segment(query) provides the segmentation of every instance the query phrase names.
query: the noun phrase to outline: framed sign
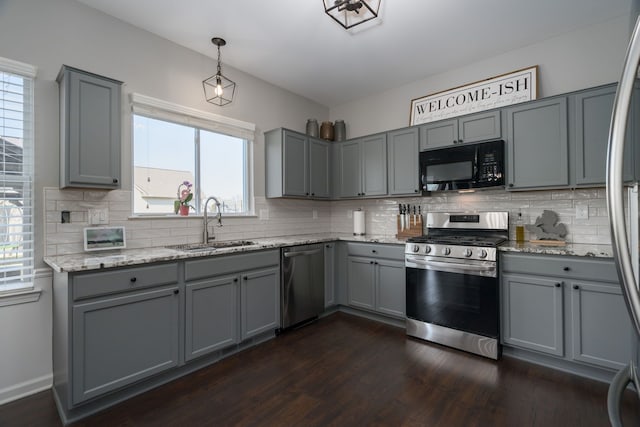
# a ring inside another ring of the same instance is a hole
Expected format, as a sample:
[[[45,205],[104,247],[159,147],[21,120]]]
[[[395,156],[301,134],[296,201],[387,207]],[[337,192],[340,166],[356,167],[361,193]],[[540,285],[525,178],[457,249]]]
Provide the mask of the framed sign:
[[[90,227],[84,228],[84,251],[90,251],[121,249],[126,248],[125,228],[121,226],[119,227]]]
[[[501,107],[537,99],[537,65],[505,74],[415,99],[411,100],[410,125],[416,125],[472,113]]]

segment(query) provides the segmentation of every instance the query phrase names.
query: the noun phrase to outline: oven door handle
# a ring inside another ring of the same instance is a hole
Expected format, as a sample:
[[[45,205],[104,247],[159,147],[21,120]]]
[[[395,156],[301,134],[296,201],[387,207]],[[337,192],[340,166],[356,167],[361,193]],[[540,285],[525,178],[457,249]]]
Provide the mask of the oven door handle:
[[[465,273],[486,276],[495,276],[496,268],[495,262],[491,265],[466,264],[464,263],[440,262],[431,260],[425,261],[407,255],[405,262],[406,267],[412,267],[416,268],[440,271],[458,273]]]

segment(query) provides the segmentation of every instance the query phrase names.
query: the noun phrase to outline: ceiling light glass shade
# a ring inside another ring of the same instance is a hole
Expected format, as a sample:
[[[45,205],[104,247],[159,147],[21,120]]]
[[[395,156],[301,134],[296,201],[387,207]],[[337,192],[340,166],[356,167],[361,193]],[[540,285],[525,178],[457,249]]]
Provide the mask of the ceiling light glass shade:
[[[220,47],[226,45],[226,41],[221,38],[215,37],[211,40],[218,50],[217,73],[203,81],[203,87],[205,94],[205,98],[207,102],[220,106],[226,105],[232,102],[235,94],[236,83],[224,76],[222,72],[220,57]]]
[[[347,30],[355,26],[379,17],[378,16],[381,0],[323,0],[324,4],[325,12]]]

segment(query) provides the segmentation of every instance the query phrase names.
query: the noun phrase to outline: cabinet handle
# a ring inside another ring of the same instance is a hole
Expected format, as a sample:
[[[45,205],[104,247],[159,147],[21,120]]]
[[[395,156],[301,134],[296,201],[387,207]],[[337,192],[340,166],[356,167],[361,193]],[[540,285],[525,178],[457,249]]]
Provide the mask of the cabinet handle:
[[[333,246],[330,245],[326,245],[326,248],[330,248]]]
[[[130,282],[134,283],[138,280],[137,279],[136,277],[132,277],[131,279],[130,277]]]
[[[508,183],[510,184],[507,186],[512,187],[515,185],[513,183]]]
[[[463,141],[464,140],[460,139],[459,138],[458,143],[462,143]]]
[[[565,271],[570,271],[570,267],[566,266],[562,269]]]
[[[373,263],[376,265],[378,265],[378,262],[376,261]]]
[[[559,288],[559,286],[560,288],[562,284],[559,282],[557,283],[555,283],[555,287]]]
[[[245,280],[248,280],[248,276],[244,276],[243,279],[243,280],[247,281]]]
[[[576,290],[580,289],[579,285],[573,285],[573,289]]]
[[[306,196],[310,196],[309,195],[308,191],[307,193],[305,193]]]
[[[370,264],[374,264],[374,261],[370,261]]]
[[[234,282],[238,282],[238,278],[234,278],[233,280]]]
[[[372,249],[372,253],[374,253],[374,254],[378,252],[374,249],[373,251]]]
[[[173,291],[174,295],[175,295],[179,294],[179,290],[177,289]]]
[[[414,193],[418,193],[420,191],[418,189],[414,189]]]
[[[114,180],[112,180],[114,184],[117,184],[118,183],[118,179],[114,178],[112,179]]]
[[[312,191],[311,196],[315,196],[315,192],[314,194]]]

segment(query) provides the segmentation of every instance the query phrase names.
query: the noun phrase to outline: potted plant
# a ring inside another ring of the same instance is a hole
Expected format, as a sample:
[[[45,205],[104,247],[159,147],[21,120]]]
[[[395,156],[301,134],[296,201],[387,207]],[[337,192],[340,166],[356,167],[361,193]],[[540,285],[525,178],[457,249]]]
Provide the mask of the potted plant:
[[[193,194],[191,190],[193,185],[189,181],[185,181],[178,186],[177,195],[178,199],[174,201],[174,212],[183,216],[187,216],[189,213],[189,208],[194,208],[189,203],[193,198]]]

